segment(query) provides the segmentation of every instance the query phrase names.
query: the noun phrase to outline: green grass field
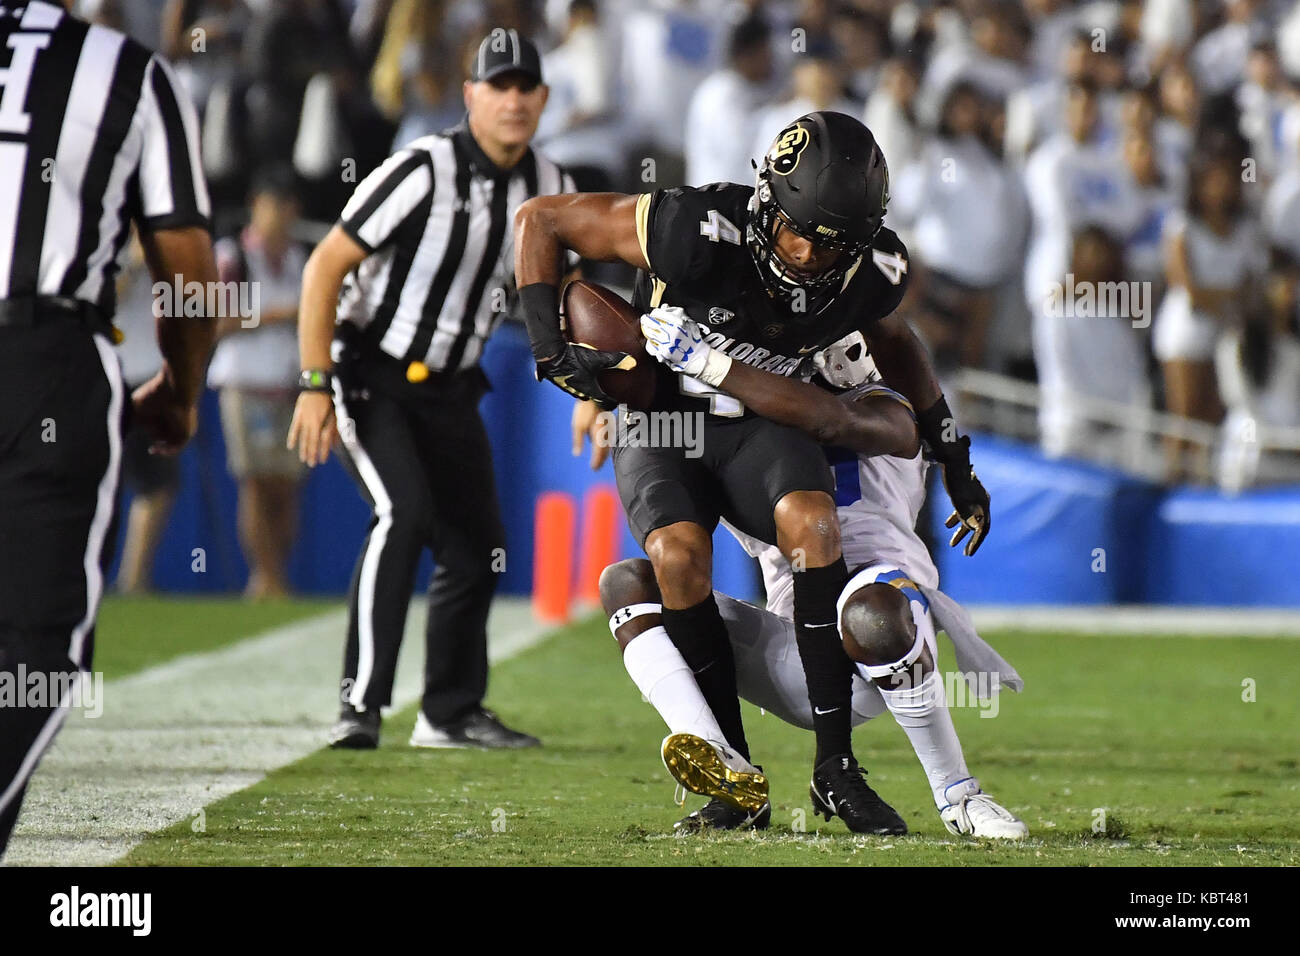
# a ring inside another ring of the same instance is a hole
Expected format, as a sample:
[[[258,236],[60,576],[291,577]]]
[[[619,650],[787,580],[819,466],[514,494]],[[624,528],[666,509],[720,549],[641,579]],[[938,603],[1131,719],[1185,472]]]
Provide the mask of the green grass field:
[[[319,751],[208,807],[203,833],[186,820],[149,838],[124,858],[127,865],[471,864],[916,865],[1082,864],[1087,865],[1300,865],[1300,666],[1297,641],[1284,639],[1087,636],[1012,633],[987,635],[1027,679],[1024,695],[1004,695],[996,718],[981,718],[973,707],[953,711],[969,764],[988,790],[1030,825],[1032,840],[1010,847],[952,837],[943,828],[905,736],[887,715],[858,730],[854,741],[873,786],[902,813],[914,832],[906,838],[853,837],[838,820],[827,824],[812,815],[806,797],[813,738],[749,707],[745,715],[752,747],[773,781],[773,827],[764,833],[676,837],[671,823],[685,812],[672,803],[673,784],[658,761],[664,727],[627,678],[602,620],[592,619],[573,626],[494,668],[489,703],[509,721],[544,738],[544,749],[519,753],[417,751],[406,747],[415,707],[387,716],[381,750],[367,753]],[[108,602],[96,666],[118,675],[176,653],[207,649],[282,621],[317,613],[324,605],[294,604],[250,609],[232,602]],[[167,648],[138,636],[157,632],[158,603],[169,605]],[[1243,701],[1243,680],[1254,680],[1254,702]],[[1107,832],[1093,833],[1103,809]]]

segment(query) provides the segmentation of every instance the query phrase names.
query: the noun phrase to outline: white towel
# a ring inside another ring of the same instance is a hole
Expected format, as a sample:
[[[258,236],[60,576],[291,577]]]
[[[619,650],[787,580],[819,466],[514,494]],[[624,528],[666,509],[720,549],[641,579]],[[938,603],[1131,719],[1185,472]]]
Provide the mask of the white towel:
[[[937,589],[919,585],[919,589],[929,602],[932,616],[938,630],[946,631],[953,645],[958,668],[977,697],[995,693],[1003,687],[1016,692],[1023,690],[1024,682],[1016,670],[990,645],[979,636],[967,611],[953,599]]]

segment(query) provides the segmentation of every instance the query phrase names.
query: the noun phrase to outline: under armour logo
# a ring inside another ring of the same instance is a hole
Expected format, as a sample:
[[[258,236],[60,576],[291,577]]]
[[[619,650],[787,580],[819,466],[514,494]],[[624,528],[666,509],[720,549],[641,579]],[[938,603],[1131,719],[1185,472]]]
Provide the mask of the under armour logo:
[[[632,615],[630,607],[624,607],[616,611],[613,616],[612,621],[616,627],[621,625],[632,619]]]

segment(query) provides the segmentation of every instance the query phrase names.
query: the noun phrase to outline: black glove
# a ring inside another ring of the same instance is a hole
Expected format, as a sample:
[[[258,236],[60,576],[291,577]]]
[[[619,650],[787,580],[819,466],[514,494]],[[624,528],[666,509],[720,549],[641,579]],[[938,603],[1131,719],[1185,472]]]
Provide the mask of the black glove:
[[[627,370],[635,366],[635,359],[626,353],[597,350],[587,345],[564,343],[563,351],[539,361],[536,367],[539,381],[545,378],[580,400],[592,400],[604,409],[614,409],[619,403],[606,393],[600,385],[597,378],[598,373],[607,369]]]
[[[945,522],[947,528],[957,528],[950,541],[950,546],[955,547],[970,533],[964,554],[970,556],[976,553],[991,528],[991,511],[990,496],[974,472],[969,455],[970,438],[957,434],[955,421],[945,399],[941,396],[938,402],[918,415],[918,427],[930,450],[930,457],[941,465],[943,483],[955,509]]]
[[[601,387],[597,380],[598,373],[607,369],[627,370],[635,366],[635,359],[626,353],[600,351],[589,346],[567,342],[562,334],[556,286],[541,282],[527,285],[519,289],[519,299],[535,362],[538,382],[547,378],[560,388],[581,400],[593,400],[603,408],[612,409],[618,405]]]

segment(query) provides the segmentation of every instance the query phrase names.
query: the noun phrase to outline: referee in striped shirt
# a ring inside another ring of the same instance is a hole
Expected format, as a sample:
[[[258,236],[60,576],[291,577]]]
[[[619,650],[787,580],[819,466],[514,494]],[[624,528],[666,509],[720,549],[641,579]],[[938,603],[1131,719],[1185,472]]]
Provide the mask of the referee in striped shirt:
[[[0,383],[0,642],[0,855],[14,826],[27,782],[77,697],[72,678],[90,666],[95,623],[114,516],[124,420],[151,432],[154,452],[174,453],[190,438],[213,330],[210,321],[176,315],[157,318],[157,333],[165,364],[156,377],[125,396],[118,357],[112,350],[116,262],[134,220],[154,279],[167,282],[216,281],[209,230],[209,202],[198,158],[197,119],[166,62],[116,31],[75,20],[58,4],[32,2],[0,5]]]
[[[305,269],[299,320],[301,389],[288,441],[308,466],[324,462],[335,437],[341,438],[344,461],[374,511],[351,584],[340,719],[329,734],[332,747],[372,748],[378,745],[381,708],[390,705],[396,663],[419,557],[428,546],[437,564],[429,589],[424,695],[410,745],[426,747],[522,747],[538,745],[536,738],[510,729],[482,706],[488,675],[486,623],[505,547],[487,435],[476,406],[489,385],[478,364],[487,339],[503,316],[506,290],[512,288],[514,211],[530,196],[575,191],[569,175],[529,147],[547,97],[537,49],[513,30],[497,29],[482,41],[463,92],[468,114],[459,128],[417,139],[393,155],[359,185],[338,222],[313,253]]]

